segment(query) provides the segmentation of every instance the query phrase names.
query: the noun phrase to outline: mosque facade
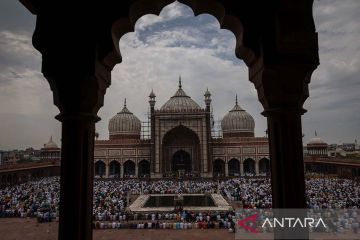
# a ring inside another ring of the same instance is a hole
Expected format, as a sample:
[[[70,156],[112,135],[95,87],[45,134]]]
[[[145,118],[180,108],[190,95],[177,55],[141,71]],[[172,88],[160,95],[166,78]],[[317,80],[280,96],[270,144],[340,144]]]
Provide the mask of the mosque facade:
[[[179,176],[190,177],[203,177],[207,178],[252,175],[265,175],[270,173],[269,145],[267,137],[254,137],[255,123],[253,117],[238,105],[237,98],[234,106],[223,118],[221,122],[221,136],[213,136],[214,125],[211,110],[211,94],[207,89],[204,95],[205,108],[203,108],[184,92],[180,77],[178,89],[172,97],[158,109],[156,105],[156,96],[152,90],[149,96],[150,113],[149,120],[149,138],[142,138],[142,122],[127,108],[126,101],[122,110],[110,119],[108,126],[109,134],[109,140],[95,140],[94,165],[94,171],[95,177],[145,178],[158,178]]]

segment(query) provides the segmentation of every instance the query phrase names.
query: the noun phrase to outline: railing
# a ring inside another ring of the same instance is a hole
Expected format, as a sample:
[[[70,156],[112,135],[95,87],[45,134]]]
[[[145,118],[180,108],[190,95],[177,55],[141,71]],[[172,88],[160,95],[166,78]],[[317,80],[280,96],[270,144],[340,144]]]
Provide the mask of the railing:
[[[347,158],[329,157],[323,157],[309,156],[305,156],[304,158],[304,162],[311,163],[325,163],[342,165],[347,165],[360,166],[360,159],[352,158]]]
[[[21,169],[38,168],[52,166],[60,166],[60,161],[56,161],[52,160],[50,161],[45,161],[33,163],[24,163],[6,164],[0,165],[0,171],[5,170],[16,170]]]

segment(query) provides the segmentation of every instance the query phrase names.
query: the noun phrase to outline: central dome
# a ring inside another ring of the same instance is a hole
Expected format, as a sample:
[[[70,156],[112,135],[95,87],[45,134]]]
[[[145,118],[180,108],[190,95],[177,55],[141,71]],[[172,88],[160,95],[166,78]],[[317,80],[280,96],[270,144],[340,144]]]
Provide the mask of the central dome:
[[[198,104],[187,95],[182,88],[181,81],[181,77],[179,77],[179,87],[175,94],[159,109],[162,111],[168,111],[179,112],[195,110],[200,110],[201,108]]]

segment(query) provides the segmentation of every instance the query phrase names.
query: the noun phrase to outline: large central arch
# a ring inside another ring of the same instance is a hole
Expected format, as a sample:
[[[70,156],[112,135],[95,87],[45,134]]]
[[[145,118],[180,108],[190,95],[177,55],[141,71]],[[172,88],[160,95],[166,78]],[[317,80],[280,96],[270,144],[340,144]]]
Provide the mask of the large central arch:
[[[200,143],[198,135],[190,129],[182,125],[179,125],[166,133],[163,138],[162,145],[162,151],[163,155],[162,160],[162,164],[161,168],[163,173],[167,172],[176,171],[182,169],[186,171],[200,171],[201,167],[200,154]]]

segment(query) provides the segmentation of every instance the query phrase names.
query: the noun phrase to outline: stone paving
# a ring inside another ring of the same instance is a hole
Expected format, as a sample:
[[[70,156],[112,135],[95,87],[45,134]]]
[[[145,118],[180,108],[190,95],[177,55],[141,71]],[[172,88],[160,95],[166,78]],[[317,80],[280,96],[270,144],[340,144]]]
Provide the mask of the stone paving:
[[[103,230],[93,230],[93,240],[170,240],[219,240],[217,239],[226,240],[234,240],[236,236],[232,233],[228,233],[227,229],[194,229],[184,230],[162,229],[107,229]],[[0,240],[56,240],[58,232],[58,222],[44,223],[37,223],[36,219],[12,218],[0,218]]]

